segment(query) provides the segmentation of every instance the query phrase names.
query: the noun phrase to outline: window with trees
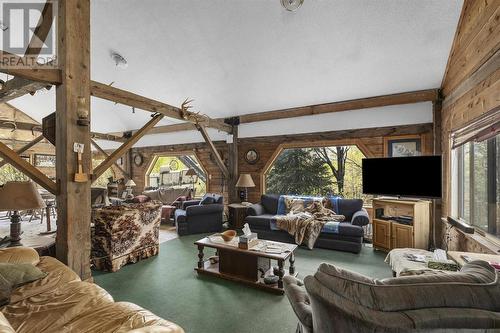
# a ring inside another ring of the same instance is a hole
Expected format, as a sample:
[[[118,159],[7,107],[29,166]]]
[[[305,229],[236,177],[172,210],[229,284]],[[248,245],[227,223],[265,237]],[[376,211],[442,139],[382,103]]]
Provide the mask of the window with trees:
[[[456,178],[454,192],[456,189],[455,208],[455,213],[460,218],[480,231],[499,237],[500,237],[500,170],[499,166],[500,162],[500,135],[496,135],[495,137],[485,140],[477,142],[471,141],[459,146],[454,150],[456,167],[455,165]]]
[[[338,146],[284,149],[278,156],[269,170],[265,173],[266,193],[317,195],[338,195],[348,198],[358,198],[371,199],[362,194],[362,184],[361,161],[365,156],[357,146]]]

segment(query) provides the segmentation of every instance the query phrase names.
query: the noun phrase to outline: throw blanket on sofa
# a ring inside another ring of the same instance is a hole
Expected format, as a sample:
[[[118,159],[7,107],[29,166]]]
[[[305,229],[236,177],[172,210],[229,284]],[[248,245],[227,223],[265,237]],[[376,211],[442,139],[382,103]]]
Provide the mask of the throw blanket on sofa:
[[[275,217],[277,226],[279,229],[287,231],[290,235],[294,236],[296,244],[304,244],[311,250],[314,246],[315,242],[324,226],[327,222],[334,221],[340,222],[345,220],[345,216],[335,214],[333,211],[324,207],[321,201],[313,201],[310,205],[303,209],[303,202],[300,204],[301,199],[291,199],[286,203],[290,210],[287,215],[279,215]]]

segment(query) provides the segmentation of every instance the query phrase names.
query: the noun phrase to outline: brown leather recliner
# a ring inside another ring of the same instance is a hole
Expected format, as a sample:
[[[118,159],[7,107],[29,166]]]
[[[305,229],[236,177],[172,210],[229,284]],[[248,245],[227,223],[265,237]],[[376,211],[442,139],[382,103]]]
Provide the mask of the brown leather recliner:
[[[5,318],[0,317],[0,332],[11,332],[9,328],[18,333],[85,332],[101,333],[106,332],[115,332],[144,333],[148,332],[169,333],[184,333],[183,329],[177,325],[161,318],[146,310],[132,303],[124,302],[114,302],[113,297],[103,289],[95,284],[81,281],[77,274],[53,257],[39,257],[36,251],[30,248],[22,247],[0,249],[0,263],[27,263],[35,265],[41,270],[48,273],[46,277],[24,285],[13,290],[8,304],[0,308],[0,312]]]

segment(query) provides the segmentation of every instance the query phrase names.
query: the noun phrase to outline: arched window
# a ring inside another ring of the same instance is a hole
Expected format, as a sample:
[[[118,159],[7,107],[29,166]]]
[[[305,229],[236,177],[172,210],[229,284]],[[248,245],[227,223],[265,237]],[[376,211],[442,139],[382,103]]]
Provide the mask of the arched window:
[[[207,182],[207,174],[194,154],[186,154],[170,155],[162,154],[156,156],[149,167],[146,176],[146,184],[149,189],[156,188],[179,188],[186,187],[195,189],[193,195],[200,196],[206,194]]]

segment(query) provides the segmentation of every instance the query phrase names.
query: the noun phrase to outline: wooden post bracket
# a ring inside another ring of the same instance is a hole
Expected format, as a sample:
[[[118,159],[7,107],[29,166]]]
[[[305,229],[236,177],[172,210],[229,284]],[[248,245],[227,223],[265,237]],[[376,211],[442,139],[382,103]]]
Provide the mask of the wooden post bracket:
[[[0,155],[2,155],[6,161],[30,178],[38,184],[53,194],[58,195],[58,187],[56,183],[49,178],[43,173],[35,167],[28,162],[24,160],[14,151],[4,144],[0,142]]]
[[[220,155],[209,136],[204,126],[196,123],[196,127],[201,134],[208,146],[210,150],[214,157],[216,163],[218,167],[219,167],[223,174],[226,179],[229,179],[230,175],[228,168],[227,168],[222,159]]]
[[[109,154],[103,149],[93,140],[91,138],[91,142],[94,147],[102,154],[103,154],[105,158],[109,158]],[[126,176],[129,177],[131,176],[115,161],[113,164]],[[92,179],[93,181],[96,179]]]
[[[18,154],[19,155],[23,153],[44,139],[43,135],[41,135],[39,136],[24,146],[15,151],[17,155]],[[4,166],[4,165],[8,163],[8,161],[4,160],[0,162],[0,168]]]
[[[97,179],[120,157],[128,150],[142,137],[165,116],[162,114],[156,114],[150,121],[139,130],[132,135],[128,140],[112,153],[98,166],[94,169],[93,174],[93,179]]]

